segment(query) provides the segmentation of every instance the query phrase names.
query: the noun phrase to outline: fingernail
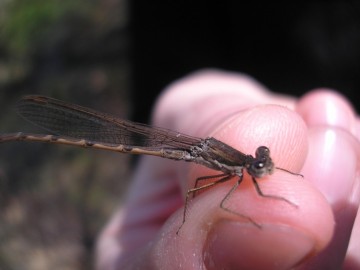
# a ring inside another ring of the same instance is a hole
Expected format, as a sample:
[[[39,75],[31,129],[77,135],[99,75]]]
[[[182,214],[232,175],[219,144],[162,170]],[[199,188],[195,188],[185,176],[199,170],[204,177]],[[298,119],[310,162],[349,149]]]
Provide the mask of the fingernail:
[[[210,233],[204,249],[204,263],[208,269],[267,269],[288,269],[297,265],[307,256],[311,253],[314,247],[314,242],[310,237],[299,231],[287,226],[279,225],[265,225],[260,229],[250,224],[243,224],[238,222],[220,221]]]

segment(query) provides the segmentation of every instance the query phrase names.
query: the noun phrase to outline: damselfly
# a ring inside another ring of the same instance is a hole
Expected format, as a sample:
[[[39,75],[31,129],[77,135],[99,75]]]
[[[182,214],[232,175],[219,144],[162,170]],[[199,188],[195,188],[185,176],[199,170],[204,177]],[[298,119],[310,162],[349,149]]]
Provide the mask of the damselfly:
[[[0,143],[12,141],[31,141],[64,144],[83,147],[88,147],[125,153],[151,155],[169,159],[193,162],[221,172],[220,174],[201,177],[196,179],[194,188],[187,190],[182,222],[177,233],[185,222],[188,204],[191,196],[202,189],[206,189],[227,181],[236,177],[236,182],[220,203],[220,207],[226,211],[244,218],[259,228],[261,226],[249,217],[235,212],[224,205],[231,195],[242,182],[244,170],[250,175],[256,190],[260,196],[284,201],[296,207],[296,205],[284,198],[279,196],[263,194],[256,179],[273,173],[274,169],[282,170],[295,175],[300,175],[281,168],[275,167],[268,148],[264,146],[258,147],[254,156],[245,154],[222,142],[212,137],[203,139],[166,129],[120,119],[116,117],[81,106],[42,96],[25,96],[17,104],[17,112],[27,120],[51,133],[53,135],[41,134],[33,134],[20,132],[0,135]],[[199,182],[214,178],[213,182],[198,186]]]

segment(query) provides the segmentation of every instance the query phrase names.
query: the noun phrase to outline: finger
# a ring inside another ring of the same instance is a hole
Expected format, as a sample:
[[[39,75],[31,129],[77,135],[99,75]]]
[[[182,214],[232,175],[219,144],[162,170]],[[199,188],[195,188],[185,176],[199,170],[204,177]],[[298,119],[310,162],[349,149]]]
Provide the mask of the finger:
[[[333,267],[336,268],[341,268],[349,241],[352,228],[354,223],[360,199],[360,195],[357,185],[358,165],[360,150],[359,144],[354,136],[356,132],[356,123],[354,110],[346,99],[333,91],[323,89],[311,92],[302,98],[297,109],[303,116],[309,127],[309,131],[310,147],[309,156],[303,170],[304,174],[309,175],[309,179],[325,196],[332,207],[337,225],[334,236],[328,248],[311,263],[318,267],[323,268]]]

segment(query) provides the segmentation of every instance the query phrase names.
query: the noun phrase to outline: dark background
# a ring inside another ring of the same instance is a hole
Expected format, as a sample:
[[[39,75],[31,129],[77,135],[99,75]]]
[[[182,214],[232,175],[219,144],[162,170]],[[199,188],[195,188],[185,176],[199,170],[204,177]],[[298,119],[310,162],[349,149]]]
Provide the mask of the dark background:
[[[196,1],[185,3],[162,1],[161,5],[148,2],[132,1],[131,31],[133,44],[132,49],[133,78],[134,94],[133,99],[136,104],[136,118],[142,119],[143,109],[150,106],[149,100],[158,91],[172,81],[194,70],[210,67],[242,72],[249,74],[273,91],[291,94],[299,96],[316,87],[329,87],[338,90],[355,103],[360,88],[360,6],[359,2],[317,3],[245,4],[238,1],[222,1],[220,6],[216,1]]]
[[[320,3],[244,4],[237,1],[222,1],[221,5],[210,1],[189,1],[181,2],[167,1],[81,0],[14,0],[0,2],[0,132],[39,131],[16,116],[11,108],[17,99],[24,94],[42,94],[84,105],[142,122],[149,120],[153,102],[164,87],[173,81],[201,68],[216,68],[249,74],[273,91],[299,96],[316,87],[328,87],[336,89],[349,98],[359,112],[358,96],[360,83],[360,4],[356,2]],[[121,154],[28,143],[0,144],[0,269],[90,269],[93,265],[93,253],[97,234],[119,204],[131,178],[129,157]]]

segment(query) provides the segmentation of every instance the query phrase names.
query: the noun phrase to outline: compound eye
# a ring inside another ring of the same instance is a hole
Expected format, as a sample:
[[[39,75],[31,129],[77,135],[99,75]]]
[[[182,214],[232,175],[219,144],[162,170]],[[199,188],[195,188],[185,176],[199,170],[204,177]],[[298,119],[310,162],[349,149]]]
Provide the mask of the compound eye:
[[[255,155],[257,157],[262,157],[266,156],[266,157],[270,156],[270,152],[269,148],[268,148],[265,146],[261,146],[257,148]]]
[[[263,169],[265,165],[264,162],[260,161],[256,161],[255,163],[254,161],[253,167],[254,165],[254,169],[259,170]]]
[[[249,171],[251,175],[257,178],[259,178],[265,175],[266,173],[265,163],[261,161],[255,161],[251,166]]]

